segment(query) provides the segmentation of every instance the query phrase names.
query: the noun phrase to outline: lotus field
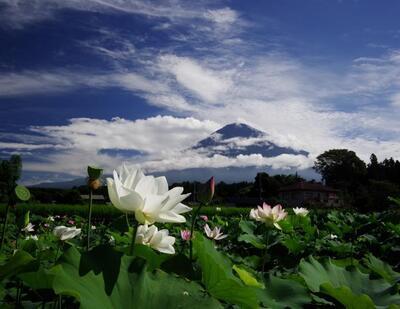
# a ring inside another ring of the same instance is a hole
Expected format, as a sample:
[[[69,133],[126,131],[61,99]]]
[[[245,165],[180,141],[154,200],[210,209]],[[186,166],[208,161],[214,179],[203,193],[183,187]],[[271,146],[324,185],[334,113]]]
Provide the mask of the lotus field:
[[[226,216],[221,208],[206,216],[202,211],[212,200],[215,186],[213,177],[199,189],[200,204],[192,209],[184,203],[189,194],[179,187],[170,188],[165,177],[146,176],[139,169],[121,165],[106,182],[112,205],[120,211],[120,216],[106,220],[94,220],[91,204],[86,217],[63,215],[51,216],[35,214],[33,210],[17,216],[18,201],[29,199],[29,190],[16,184],[17,178],[8,180],[9,198],[2,227],[0,274],[0,296],[3,308],[174,308],[353,308],[398,308],[400,304],[399,284],[400,280],[400,223],[398,209],[377,213],[362,214],[344,210],[316,210],[299,207],[291,209],[277,205],[257,204],[244,215]],[[101,184],[102,169],[88,167],[90,196]]]

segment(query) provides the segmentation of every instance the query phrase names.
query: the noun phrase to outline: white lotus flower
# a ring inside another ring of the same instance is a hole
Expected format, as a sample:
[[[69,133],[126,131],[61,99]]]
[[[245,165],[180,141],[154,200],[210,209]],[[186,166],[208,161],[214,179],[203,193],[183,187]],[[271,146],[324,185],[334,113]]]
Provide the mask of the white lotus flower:
[[[56,236],[62,241],[68,240],[73,238],[80,234],[82,230],[75,227],[58,226],[54,228],[53,233]]]
[[[182,194],[183,188],[178,186],[168,191],[168,184],[165,177],[161,177],[145,176],[140,169],[134,168],[129,168],[124,164],[119,169],[118,173],[115,169],[113,173],[113,178],[107,178],[107,184],[109,196],[112,203],[115,207],[126,213],[134,213],[137,221],[142,224],[152,224],[156,222],[166,223],[164,222],[181,223],[187,221],[181,214],[190,211],[191,208],[181,203],[189,194]]]
[[[149,246],[155,250],[163,253],[170,254],[174,254],[175,252],[173,245],[175,242],[175,238],[169,235],[169,231],[165,229],[157,231],[159,230],[154,224],[149,227],[146,223],[145,225],[140,225],[137,230],[136,236],[135,243]]]
[[[263,207],[259,206],[255,209],[250,210],[250,218],[264,223],[270,226],[274,226],[279,229],[281,229],[281,228],[278,223],[280,221],[286,218],[287,214],[287,212],[279,204],[273,207],[265,203],[263,203]]]
[[[29,222],[25,227],[21,229],[21,231],[28,232],[32,232],[34,231],[34,227],[33,229],[34,225],[33,224]]]
[[[38,236],[36,235],[30,235],[28,236],[24,239],[29,240],[31,239],[37,241],[38,240]]]
[[[207,223],[204,227],[204,230],[208,238],[216,240],[221,240],[227,237],[229,235],[223,235],[220,228],[218,227],[214,227],[214,228],[212,231],[208,225]]]
[[[308,209],[301,207],[295,207],[297,208],[293,208],[293,210],[296,215],[304,217],[308,215],[309,211]]]

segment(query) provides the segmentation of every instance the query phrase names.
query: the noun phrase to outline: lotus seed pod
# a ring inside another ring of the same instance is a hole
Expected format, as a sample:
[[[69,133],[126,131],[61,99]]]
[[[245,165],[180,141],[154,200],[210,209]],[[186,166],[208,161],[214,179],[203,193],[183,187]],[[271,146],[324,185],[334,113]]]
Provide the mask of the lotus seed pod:
[[[100,179],[89,179],[88,182],[88,186],[93,190],[97,190],[99,187],[100,189],[101,183]]]
[[[87,169],[88,174],[89,178],[93,180],[95,179],[99,179],[101,177],[103,170],[103,169],[96,167],[92,166],[88,166]]]

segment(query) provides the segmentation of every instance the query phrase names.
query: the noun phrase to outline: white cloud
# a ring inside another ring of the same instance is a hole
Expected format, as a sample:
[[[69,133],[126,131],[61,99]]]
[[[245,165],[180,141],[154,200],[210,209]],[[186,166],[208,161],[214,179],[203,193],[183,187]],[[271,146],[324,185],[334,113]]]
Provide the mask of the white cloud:
[[[227,8],[218,10],[210,11],[205,10],[202,2],[179,1],[173,0],[158,0],[153,1],[133,0],[87,0],[83,1],[77,0],[67,0],[63,1],[53,0],[31,0],[27,1],[21,0],[0,0],[0,2],[4,7],[0,15],[2,23],[15,28],[21,28],[32,23],[39,22],[46,19],[51,19],[56,17],[56,13],[60,10],[67,9],[82,11],[102,13],[117,13],[136,14],[151,18],[167,18],[171,23],[183,22],[193,18],[202,19],[210,19],[212,15],[213,20],[220,22],[233,22],[235,18],[235,12],[231,9]]]
[[[229,24],[229,25],[237,21],[238,17],[238,13],[227,6],[226,8],[219,9],[213,10],[209,10],[205,13],[205,17],[218,24]]]
[[[51,138],[57,143],[64,145],[68,145],[69,149],[77,149],[95,152],[101,149],[126,149],[137,150],[151,155],[165,153],[183,149],[190,146],[192,142],[205,137],[220,126],[216,123],[211,121],[202,121],[192,118],[177,118],[170,116],[158,116],[145,119],[140,119],[135,121],[119,118],[115,118],[110,121],[97,119],[83,118],[70,119],[70,124],[62,126],[43,126],[31,127],[33,132],[39,133]]]
[[[207,101],[216,102],[219,97],[227,92],[231,86],[231,82],[227,73],[221,72],[217,72],[211,69],[205,68],[192,59],[184,57],[179,57],[172,55],[165,55],[160,58],[160,66],[161,70],[173,74],[177,82],[198,96],[199,98]]]
[[[400,93],[397,93],[393,94],[390,98],[391,104],[395,107],[400,107]]]
[[[264,157],[260,154],[243,155],[239,155],[233,158],[217,154],[211,157],[204,156],[191,152],[193,153],[188,153],[178,159],[178,157],[168,158],[158,161],[150,161],[144,162],[142,166],[150,172],[155,171],[179,170],[190,168],[215,168],[238,167],[250,167],[254,166],[259,167],[264,167],[269,166],[275,169],[289,169],[293,168],[302,170],[312,166],[312,161],[307,157],[300,155],[292,155],[284,154],[274,157]]]

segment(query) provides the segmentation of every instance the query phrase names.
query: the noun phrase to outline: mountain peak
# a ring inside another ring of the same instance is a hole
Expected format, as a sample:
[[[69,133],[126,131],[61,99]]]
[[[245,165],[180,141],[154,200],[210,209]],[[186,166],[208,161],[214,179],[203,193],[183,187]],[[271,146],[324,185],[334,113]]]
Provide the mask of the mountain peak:
[[[235,123],[231,123],[226,125],[213,133],[211,134],[219,134],[224,139],[226,139],[238,137],[244,138],[259,137],[265,135],[265,133],[254,128],[246,124],[237,122]]]
[[[197,149],[205,153],[209,156],[216,154],[222,155],[230,157],[235,157],[239,155],[261,154],[265,157],[274,157],[282,154],[303,155],[307,156],[309,154],[304,151],[298,151],[288,147],[281,147],[269,141],[266,133],[256,129],[246,124],[237,122],[228,124],[214,132],[208,137],[200,141],[191,148],[193,149]]]

